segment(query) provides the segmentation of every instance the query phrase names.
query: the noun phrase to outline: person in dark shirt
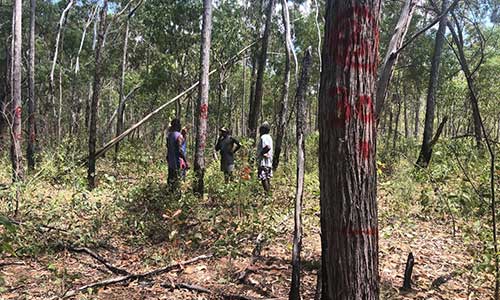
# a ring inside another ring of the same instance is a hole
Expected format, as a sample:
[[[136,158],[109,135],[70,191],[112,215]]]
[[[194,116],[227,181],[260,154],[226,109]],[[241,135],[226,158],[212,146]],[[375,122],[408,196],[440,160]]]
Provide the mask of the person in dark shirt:
[[[176,189],[178,184],[178,180],[180,173],[181,167],[181,163],[184,163],[186,168],[188,167],[187,161],[182,146],[184,139],[180,132],[181,128],[181,124],[179,119],[173,119],[171,123],[167,137],[167,151],[168,173],[168,182],[172,188],[172,189]]]
[[[228,129],[223,127],[219,129],[220,134],[215,147],[215,150],[220,152],[221,158],[221,171],[223,171],[225,178],[225,182],[227,183],[232,180],[233,173],[234,169],[234,155],[241,147],[239,141],[232,137]]]

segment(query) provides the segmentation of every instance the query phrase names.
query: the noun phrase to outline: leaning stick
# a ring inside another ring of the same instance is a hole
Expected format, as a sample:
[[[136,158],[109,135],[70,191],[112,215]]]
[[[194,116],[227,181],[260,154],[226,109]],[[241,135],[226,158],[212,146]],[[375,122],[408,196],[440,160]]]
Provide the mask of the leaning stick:
[[[110,141],[95,153],[95,159],[101,156],[112,147],[117,143],[122,140],[132,132],[168,106],[187,94],[194,89],[199,85],[199,81],[197,81],[188,88],[153,111],[119,135]],[[243,53],[254,45],[259,41],[257,40],[245,47],[223,64],[221,67],[223,67],[231,63],[236,59]],[[216,72],[219,69],[213,69],[209,74],[209,76]]]

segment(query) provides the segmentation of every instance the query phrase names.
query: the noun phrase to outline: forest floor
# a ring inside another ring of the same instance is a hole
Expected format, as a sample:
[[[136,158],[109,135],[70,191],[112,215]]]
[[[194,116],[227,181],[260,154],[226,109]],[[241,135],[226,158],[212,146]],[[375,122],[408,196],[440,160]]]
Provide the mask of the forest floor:
[[[25,234],[27,238],[12,238],[10,242],[23,245],[23,250],[4,255],[0,263],[1,299],[57,299],[82,286],[103,280],[123,276],[112,272],[88,254],[72,251],[68,245],[86,246],[113,265],[134,274],[146,272],[203,255],[214,254],[212,258],[181,266],[159,275],[79,292],[69,299],[287,299],[291,270],[290,263],[293,228],[292,208],[294,183],[281,172],[274,179],[275,191],[271,199],[259,194],[258,184],[240,179],[228,187],[217,183],[221,178],[213,167],[214,176],[207,178],[208,196],[201,201],[183,197],[179,206],[167,205],[162,214],[164,224],[149,231],[147,222],[128,218],[126,214],[142,209],[144,214],[154,213],[154,209],[148,208],[150,198],[163,200],[161,193],[166,192],[164,172],[160,169],[139,168],[130,173],[130,165],[116,169],[109,163],[104,169],[100,185],[96,192],[89,193],[72,181],[75,177],[67,178],[67,182],[53,181],[49,184],[41,179],[30,188],[25,197],[31,203],[20,205],[21,219],[29,229],[17,229],[19,234]],[[386,177],[379,180],[380,264],[381,299],[492,299],[494,278],[489,273],[476,268],[478,255],[482,250],[481,242],[471,238],[461,230],[464,221],[452,220],[452,214],[425,211],[416,199],[397,199],[400,195]],[[302,256],[302,299],[314,299],[321,248],[319,234],[319,208],[316,175],[307,174],[304,215],[304,236]],[[406,260],[411,251],[415,257],[413,276],[413,290],[405,293],[400,292]],[[211,294],[180,288],[180,283],[210,289]],[[259,256],[253,255],[256,245],[263,245]],[[163,231],[163,238],[158,238],[156,231]],[[183,188],[187,191],[189,183],[185,182]],[[245,271],[247,277],[237,279]],[[230,195],[231,199],[223,199],[224,195]],[[263,236],[264,242],[255,242]],[[117,205],[126,202],[130,206]],[[81,203],[74,199],[86,200]]]

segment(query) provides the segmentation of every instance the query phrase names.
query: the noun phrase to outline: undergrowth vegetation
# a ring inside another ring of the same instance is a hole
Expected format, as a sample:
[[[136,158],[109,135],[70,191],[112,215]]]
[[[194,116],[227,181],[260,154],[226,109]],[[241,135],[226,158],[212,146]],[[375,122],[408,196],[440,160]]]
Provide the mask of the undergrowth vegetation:
[[[100,159],[98,188],[89,193],[85,185],[85,170],[81,166],[81,155],[72,150],[72,144],[67,142],[65,151],[50,151],[63,154],[41,156],[39,171],[29,175],[24,185],[10,185],[9,163],[7,158],[1,159],[0,222],[1,256],[35,256],[58,251],[67,245],[110,248],[125,244],[138,247],[159,244],[166,245],[168,251],[160,257],[156,254],[148,259],[169,260],[189,252],[211,252],[219,256],[239,256],[245,245],[251,244],[260,233],[264,233],[269,244],[293,216],[293,201],[295,190],[295,169],[293,153],[274,175],[272,196],[265,195],[256,177],[254,168],[248,161],[252,150],[248,142],[238,158],[238,164],[233,183],[225,184],[217,161],[210,162],[206,171],[206,195],[202,200],[191,193],[192,170],[181,184],[181,192],[170,191],[166,183],[166,169],[162,151],[151,154],[142,153],[134,144],[124,145],[117,165],[109,158]],[[446,225],[450,233],[461,237],[475,258],[472,266],[476,272],[492,272],[492,244],[488,164],[488,154],[473,149],[467,140],[454,140],[440,142],[435,148],[431,165],[425,170],[414,167],[418,147],[410,141],[393,149],[379,147],[377,164],[380,230],[380,239],[391,239],[400,224],[409,224],[417,235],[420,222],[436,222]],[[305,233],[319,234],[319,189],[317,151],[318,134],[313,134],[308,137],[306,165],[304,221]],[[18,216],[14,217],[16,198],[19,202]]]

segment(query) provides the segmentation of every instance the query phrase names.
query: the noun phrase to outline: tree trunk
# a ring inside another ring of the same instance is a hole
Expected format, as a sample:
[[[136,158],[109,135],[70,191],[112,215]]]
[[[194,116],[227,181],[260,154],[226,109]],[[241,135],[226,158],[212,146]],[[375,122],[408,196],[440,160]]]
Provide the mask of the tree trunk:
[[[420,110],[421,104],[420,95],[421,97],[420,89],[417,89],[417,93],[415,111],[414,134],[414,138],[418,140],[420,121]]]
[[[434,52],[431,65],[431,69],[427,95],[426,110],[423,140],[419,156],[417,161],[417,165],[423,168],[427,167],[431,159],[432,153],[432,148],[431,143],[433,132],[433,128],[435,109],[435,99],[437,92],[439,80],[439,72],[442,50],[445,39],[445,37],[447,18],[444,14],[439,22],[438,32],[437,30]],[[443,12],[447,8],[448,0],[443,0],[442,7]]]
[[[275,146],[275,150],[273,158],[273,169],[275,170],[278,168],[280,159],[281,149],[286,127],[286,118],[288,114],[288,100],[290,77],[290,65],[291,57],[290,53],[293,46],[291,40],[290,27],[289,14],[288,9],[287,0],[281,0],[282,10],[282,14],[283,22],[285,30],[284,34],[285,36],[285,62],[284,79],[282,89],[282,94],[278,116],[277,125],[276,139]]]
[[[200,72],[198,104],[198,115],[196,125],[196,144],[194,168],[196,178],[195,179],[193,189],[195,193],[202,197],[204,192],[205,157],[204,156],[207,137],[208,109],[209,85],[210,48],[211,46],[212,14],[212,5],[211,0],[203,0],[203,18],[201,42]]]
[[[377,119],[383,108],[387,91],[392,75],[394,67],[397,63],[398,55],[397,50],[401,47],[408,29],[410,25],[414,10],[417,0],[406,0],[401,11],[400,17],[397,23],[392,37],[389,43],[388,49],[383,62],[377,84],[377,103],[376,107]]]
[[[58,31],[57,31],[55,47],[54,52],[49,79],[50,104],[53,108],[53,116],[58,118],[58,113],[56,112],[55,99],[55,87],[54,80],[55,68],[57,63],[59,51],[59,46],[61,43],[61,37],[66,19],[67,14],[73,5],[75,0],[69,0],[65,8],[61,14],[58,24]],[[55,133],[59,134],[59,128],[57,128]],[[58,141],[59,137],[58,135]]]
[[[35,166],[35,160],[36,134],[36,119],[35,115],[36,111],[35,84],[35,20],[36,4],[36,0],[30,0],[30,18],[29,41],[29,59],[28,70],[29,74],[28,79],[28,92],[29,96],[28,103],[28,137],[27,154],[28,170],[34,170]]]
[[[300,256],[302,244],[302,203],[304,184],[305,145],[306,115],[306,105],[305,98],[309,77],[309,70],[311,63],[311,48],[308,48],[304,56],[302,64],[302,71],[300,80],[297,87],[296,98],[296,104],[297,108],[296,113],[296,125],[297,147],[297,180],[295,200],[295,216],[293,245],[292,256],[292,270],[291,287],[289,297],[290,300],[300,300],[300,278],[301,258]]]
[[[104,35],[106,27],[106,21],[108,1],[104,0],[103,3],[103,7],[100,13],[100,21],[98,33],[98,40],[95,51],[95,71],[94,76],[92,98],[90,106],[89,137],[89,147],[88,166],[87,179],[89,188],[92,189],[95,187],[96,165],[96,153],[97,131],[98,110],[101,85],[101,80],[103,59],[102,59],[104,47]]]
[[[472,117],[474,128],[474,134],[476,142],[476,147],[481,149],[482,145],[482,140],[481,125],[480,118],[479,107],[473,104],[479,100],[476,98],[473,75],[470,69],[464,51],[463,46],[463,39],[460,39],[458,34],[461,34],[461,29],[458,22],[455,17],[458,35],[454,28],[451,22],[447,22],[447,26],[451,33],[454,42],[457,47],[456,51],[454,50],[463,72],[466,78],[467,83],[469,91],[469,95],[471,104],[472,112]]]
[[[11,109],[12,117],[11,140],[11,156],[13,175],[13,181],[19,181],[23,180],[24,173],[23,170],[23,162],[21,146],[22,134],[22,99],[21,90],[22,68],[22,0],[15,0],[13,3],[12,42],[11,71]]]
[[[119,103],[117,114],[116,132],[115,136],[119,136],[123,131],[124,126],[123,122],[124,118],[125,102],[125,77],[127,66],[127,55],[129,34],[130,18],[127,18],[124,36],[123,53],[122,59],[121,74],[120,86],[119,97],[120,98]],[[118,158],[119,148],[119,142],[115,143],[115,148],[114,161],[116,162]]]
[[[376,140],[375,100],[379,38],[379,23],[381,0],[369,0],[339,1],[329,0],[327,4],[324,45],[323,50],[323,67],[321,78],[319,119],[320,139],[319,147],[322,260],[322,299],[326,300],[379,299],[378,249],[378,229],[376,191],[376,168],[375,164]]]
[[[405,139],[408,139],[410,134],[409,135],[409,130],[408,113],[407,107],[408,105],[407,96],[405,95],[403,95],[403,101],[404,119],[404,125]]]
[[[275,2],[275,0],[269,0],[268,7],[266,13],[266,20],[264,32],[262,39],[262,46],[260,54],[258,60],[258,67],[255,88],[254,97],[251,101],[248,122],[248,129],[250,133],[250,137],[255,140],[256,136],[259,117],[261,112],[261,108],[264,90],[263,89],[264,73],[266,65],[267,57],[267,51],[269,42],[269,38],[271,30],[272,18],[272,14]]]
[[[397,105],[397,107],[395,119],[395,123],[392,147],[393,150],[396,150],[396,145],[400,135],[399,132],[400,115],[401,111],[401,97],[399,94],[395,94],[395,98]]]

